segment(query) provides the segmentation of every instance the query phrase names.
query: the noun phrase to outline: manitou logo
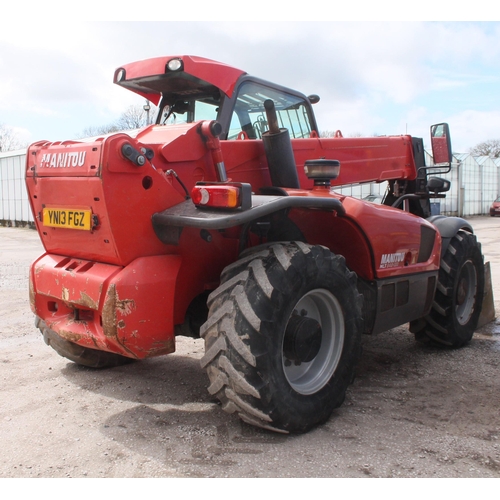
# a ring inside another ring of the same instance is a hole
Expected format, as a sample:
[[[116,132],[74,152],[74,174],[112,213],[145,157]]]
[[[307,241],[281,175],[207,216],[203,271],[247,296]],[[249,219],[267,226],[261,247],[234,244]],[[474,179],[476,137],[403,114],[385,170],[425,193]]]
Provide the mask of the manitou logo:
[[[41,161],[40,167],[45,168],[63,168],[80,167],[84,166],[86,157],[86,151],[81,151],[77,152],[55,153],[47,153],[43,154]]]
[[[387,268],[399,266],[404,260],[405,256],[405,252],[396,252],[398,253],[387,254],[383,254],[381,258],[380,266],[381,270],[383,268]]]

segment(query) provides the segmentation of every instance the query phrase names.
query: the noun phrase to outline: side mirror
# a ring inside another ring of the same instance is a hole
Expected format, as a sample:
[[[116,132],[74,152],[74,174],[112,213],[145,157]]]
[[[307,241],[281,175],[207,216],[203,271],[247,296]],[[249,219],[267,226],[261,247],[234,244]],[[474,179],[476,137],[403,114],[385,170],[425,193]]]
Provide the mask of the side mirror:
[[[449,127],[447,123],[442,123],[431,126],[431,141],[434,164],[437,165],[450,166],[452,159],[451,141],[450,138]]]
[[[429,177],[427,184],[428,189],[435,194],[449,191],[451,186],[451,182],[445,179],[437,177]]]

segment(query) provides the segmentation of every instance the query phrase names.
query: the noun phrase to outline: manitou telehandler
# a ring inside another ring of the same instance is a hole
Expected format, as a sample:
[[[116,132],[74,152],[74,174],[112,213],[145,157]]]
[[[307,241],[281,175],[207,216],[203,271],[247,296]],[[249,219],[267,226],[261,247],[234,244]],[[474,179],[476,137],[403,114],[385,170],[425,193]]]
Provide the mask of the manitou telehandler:
[[[478,322],[484,291],[483,257],[469,222],[457,217],[431,216],[430,198],[443,196],[450,186],[447,180],[428,176],[422,140],[408,135],[364,138],[320,137],[312,106],[320,99],[251,76],[238,69],[196,56],[158,57],[125,65],[114,71],[114,83],[136,93],[159,107],[155,124],[143,128],[81,141],[38,142],[28,147],[26,179],[31,205],[45,253],[32,264],[30,275],[30,303],[46,343],[73,362],[98,369],[174,352],[176,335],[204,337],[205,354],[201,361],[209,377],[208,391],[219,399],[224,410],[237,413],[245,422],[278,432],[304,432],[328,419],[334,409],[342,404],[361,351],[361,333],[374,334],[408,323],[418,341],[456,348],[470,341]],[[386,181],[389,188],[382,204],[374,204],[335,192],[335,185]],[[443,123],[431,127],[434,164],[431,169],[450,170],[451,149],[448,125]]]

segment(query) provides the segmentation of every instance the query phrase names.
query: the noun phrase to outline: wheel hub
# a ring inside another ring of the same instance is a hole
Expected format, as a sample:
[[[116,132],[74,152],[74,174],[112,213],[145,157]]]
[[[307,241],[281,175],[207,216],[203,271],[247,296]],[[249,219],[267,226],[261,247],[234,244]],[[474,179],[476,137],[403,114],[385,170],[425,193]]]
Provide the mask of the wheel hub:
[[[477,285],[478,281],[476,271],[473,264],[469,259],[463,266],[460,272],[456,293],[456,313],[458,322],[462,325],[464,325],[468,322],[472,315],[475,307],[475,299],[477,291]]]
[[[291,361],[299,362],[310,362],[316,357],[321,347],[322,333],[322,329],[320,323],[314,319],[309,317],[301,316],[295,314],[290,317],[285,334],[283,350],[285,357]]]
[[[337,367],[343,352],[345,330],[343,309],[334,295],[328,289],[316,288],[303,295],[295,305],[294,311],[289,317],[284,331],[281,355],[284,374],[291,388],[296,392],[302,395],[309,395],[314,394],[324,388],[330,381]]]
[[[457,291],[457,304],[461,306],[464,302],[466,298],[467,294],[467,283],[466,279],[462,277],[462,278],[459,283]]]

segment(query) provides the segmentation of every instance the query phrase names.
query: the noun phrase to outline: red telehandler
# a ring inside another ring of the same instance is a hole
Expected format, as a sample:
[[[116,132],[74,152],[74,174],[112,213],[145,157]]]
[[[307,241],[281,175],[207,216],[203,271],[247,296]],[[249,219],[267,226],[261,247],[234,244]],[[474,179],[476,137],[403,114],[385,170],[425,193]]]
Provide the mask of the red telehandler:
[[[103,368],[174,352],[176,335],[204,337],[205,354],[201,361],[210,381],[208,391],[219,399],[225,411],[238,414],[246,423],[279,432],[304,432],[327,419],[343,401],[361,351],[361,333],[375,334],[408,322],[417,341],[456,348],[469,342],[476,328],[484,294],[484,267],[481,249],[467,220],[430,214],[430,198],[444,196],[450,182],[428,173],[450,169],[452,157],[448,124],[431,126],[434,166],[426,166],[422,140],[408,135],[364,138],[320,137],[312,106],[320,99],[256,78],[236,68],[195,56],[157,57],[125,65],[115,70],[114,83],[158,105],[156,123],[140,129],[81,141],[37,142],[27,152],[26,180],[30,201],[45,252],[32,265],[30,273],[30,304],[45,341],[61,355],[81,365]],[[389,187],[381,205],[336,193],[335,186],[386,181]]]

